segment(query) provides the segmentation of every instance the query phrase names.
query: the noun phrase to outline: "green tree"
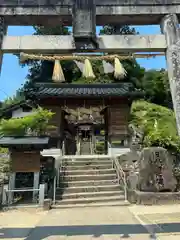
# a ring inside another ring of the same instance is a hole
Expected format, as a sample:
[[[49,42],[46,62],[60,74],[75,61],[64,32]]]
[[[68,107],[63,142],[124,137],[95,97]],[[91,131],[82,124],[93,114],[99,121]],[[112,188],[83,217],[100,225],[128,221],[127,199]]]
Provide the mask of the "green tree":
[[[15,95],[11,97],[6,98],[2,103],[1,101],[0,108],[1,109],[5,108],[10,105],[15,104],[23,100],[24,100],[24,96],[21,92],[20,90],[17,90]]]
[[[165,148],[175,153],[180,152],[180,138],[178,137],[175,117],[174,113],[171,109],[155,104],[153,104],[143,100],[139,101],[135,101],[132,106],[131,111],[131,118],[130,123],[134,125],[136,129],[140,129],[144,136],[143,137],[143,145],[146,146],[160,146]]]
[[[146,97],[145,98],[150,102],[164,106],[171,108],[172,108],[172,101],[169,83],[167,71],[165,69],[157,70],[151,69],[153,70],[146,71],[142,80],[142,88],[145,92]]]
[[[103,27],[100,31],[100,35],[106,34],[109,35],[117,34],[124,35],[129,35],[138,34],[138,31],[137,33],[135,29],[136,28],[130,27],[127,25],[122,26],[120,25],[107,25]]]

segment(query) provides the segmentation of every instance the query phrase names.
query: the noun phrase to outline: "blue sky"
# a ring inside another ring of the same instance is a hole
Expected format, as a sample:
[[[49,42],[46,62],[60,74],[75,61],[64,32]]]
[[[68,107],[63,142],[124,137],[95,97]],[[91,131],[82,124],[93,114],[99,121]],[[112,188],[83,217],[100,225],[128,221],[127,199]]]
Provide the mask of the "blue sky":
[[[5,99],[9,96],[13,96],[18,88],[24,83],[26,79],[25,80],[28,70],[27,66],[23,68],[19,66],[19,63],[17,57],[11,54],[5,54],[3,58],[3,62],[1,74],[0,79],[0,100],[4,100]],[[154,69],[166,68],[165,58],[163,57],[155,57],[157,58],[147,59],[140,59],[138,60],[139,64],[147,69],[155,68]],[[25,27],[19,26],[11,27],[11,25],[8,29],[8,35],[14,36],[30,35],[34,32],[32,27]],[[159,26],[147,26],[145,27],[136,27],[136,30],[141,34],[159,34],[160,30]]]

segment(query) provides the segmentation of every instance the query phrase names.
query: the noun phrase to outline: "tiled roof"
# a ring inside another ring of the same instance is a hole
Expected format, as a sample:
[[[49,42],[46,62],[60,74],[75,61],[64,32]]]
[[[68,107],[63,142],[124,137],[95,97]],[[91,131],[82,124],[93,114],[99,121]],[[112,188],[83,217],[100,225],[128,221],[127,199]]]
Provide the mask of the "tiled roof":
[[[45,137],[41,138],[37,137],[4,137],[0,138],[0,146],[4,146],[21,145],[28,145],[26,144],[33,145],[39,145],[43,144],[47,145],[49,142],[49,137]]]
[[[0,117],[8,116],[10,114],[14,111],[22,107],[23,108],[27,108],[32,109],[38,106],[33,102],[29,101],[22,100],[24,101],[17,102],[19,103],[12,104],[3,108],[4,109],[1,109],[0,113]]]
[[[40,84],[36,85],[36,89],[31,90],[31,94],[35,95],[41,98],[42,97],[57,97],[61,98],[68,97],[112,97],[125,96],[129,96],[138,91],[134,91],[133,86],[132,84],[128,83],[124,83],[120,84],[80,84],[60,84],[56,85],[48,84]]]

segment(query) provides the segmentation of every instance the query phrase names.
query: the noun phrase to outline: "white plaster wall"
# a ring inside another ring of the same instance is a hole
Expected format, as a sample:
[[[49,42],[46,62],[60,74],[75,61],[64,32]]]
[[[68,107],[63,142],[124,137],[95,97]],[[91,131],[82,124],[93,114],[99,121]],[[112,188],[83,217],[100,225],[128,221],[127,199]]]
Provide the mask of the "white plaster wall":
[[[130,152],[130,148],[124,147],[126,148],[109,148],[108,151],[108,155],[112,155],[117,156],[118,155],[119,156],[127,153]]]
[[[23,111],[22,108],[21,108],[14,110],[12,113],[12,118],[16,118],[20,116],[21,115]]]
[[[53,148],[49,149],[43,149],[45,150],[41,151],[41,155],[45,157],[50,156],[48,157],[53,157],[55,160],[55,168],[58,169],[59,169],[60,165],[60,162],[62,158],[62,153],[61,149]]]
[[[21,118],[32,114],[32,111],[28,112],[23,112],[23,109],[21,108],[18,109],[13,111],[12,114],[12,118]]]
[[[55,158],[62,156],[62,152],[61,149],[56,148],[53,148],[49,149],[43,149],[45,150],[41,151],[41,155],[44,156],[51,156]]]

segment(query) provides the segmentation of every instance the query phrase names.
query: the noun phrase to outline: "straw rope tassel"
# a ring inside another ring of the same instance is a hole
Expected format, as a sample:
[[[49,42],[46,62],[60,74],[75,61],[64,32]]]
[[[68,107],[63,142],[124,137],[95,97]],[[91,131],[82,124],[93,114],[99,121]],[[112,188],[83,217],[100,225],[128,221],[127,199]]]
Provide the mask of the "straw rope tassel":
[[[92,66],[90,62],[89,59],[86,59],[84,64],[83,75],[85,78],[93,78],[94,80],[95,76],[92,68]]]
[[[126,76],[127,72],[126,71],[122,65],[119,59],[116,57],[114,60],[114,76],[115,78],[120,80],[121,79],[122,79]]]
[[[59,60],[55,60],[53,72],[52,79],[54,82],[65,82],[65,78],[61,65]]]

